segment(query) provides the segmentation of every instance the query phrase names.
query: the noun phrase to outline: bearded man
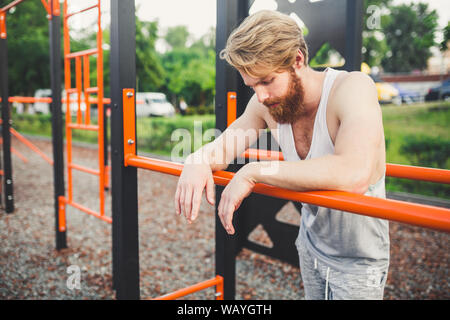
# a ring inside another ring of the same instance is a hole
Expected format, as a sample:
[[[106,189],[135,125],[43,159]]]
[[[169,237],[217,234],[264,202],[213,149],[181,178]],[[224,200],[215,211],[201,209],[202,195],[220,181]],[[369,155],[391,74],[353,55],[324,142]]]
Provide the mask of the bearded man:
[[[251,192],[255,183],[264,183],[297,191],[324,190],[337,190],[385,198],[385,144],[382,115],[373,81],[364,73],[339,71],[329,68],[324,71],[313,70],[308,64],[308,51],[301,29],[289,16],[273,11],[261,11],[246,18],[230,36],[221,56],[240,73],[246,85],[252,88],[255,93],[248,103],[243,115],[234,121],[217,139],[201,148],[187,158],[175,192],[175,211],[186,217],[190,223],[196,219],[204,189],[208,202],[213,206],[215,197],[212,172],[223,169],[257,140],[257,135],[235,140],[235,130],[259,132],[268,127],[280,146],[285,160],[278,163],[276,171],[266,175],[263,170],[273,165],[270,161],[250,162],[240,169],[223,191],[218,208],[219,218],[229,235],[236,233],[232,224],[233,213]],[[382,299],[389,265],[389,232],[388,221],[303,203],[298,237],[295,243],[299,253],[301,274],[306,299]]]

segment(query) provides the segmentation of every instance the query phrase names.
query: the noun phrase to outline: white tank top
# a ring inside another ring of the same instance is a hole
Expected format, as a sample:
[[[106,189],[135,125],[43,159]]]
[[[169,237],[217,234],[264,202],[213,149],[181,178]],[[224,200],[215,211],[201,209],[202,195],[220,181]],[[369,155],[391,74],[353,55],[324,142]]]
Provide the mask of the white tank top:
[[[389,230],[388,221],[342,211],[302,203],[300,232],[296,242],[297,246],[306,246],[313,256],[332,267],[343,272],[365,273],[368,267],[377,269],[385,268],[389,263]],[[342,72],[327,67],[320,101],[314,122],[313,133],[310,149],[305,159],[301,160],[296,150],[292,128],[291,124],[278,124],[278,141],[285,160],[290,161],[304,161],[334,153],[334,145],[329,135],[326,119],[327,103],[330,91],[336,78]],[[381,198],[385,198],[385,175],[378,182],[370,186],[365,195]]]

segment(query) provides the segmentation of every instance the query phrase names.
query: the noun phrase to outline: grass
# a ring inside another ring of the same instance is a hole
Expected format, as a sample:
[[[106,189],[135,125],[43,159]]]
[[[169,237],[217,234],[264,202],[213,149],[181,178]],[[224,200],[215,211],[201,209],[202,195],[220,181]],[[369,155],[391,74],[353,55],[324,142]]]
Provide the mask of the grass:
[[[382,107],[383,120],[386,142],[386,159],[387,163],[410,165],[418,165],[410,154],[403,153],[401,149],[408,137],[438,138],[443,143],[450,143],[450,131],[448,127],[450,123],[450,102],[434,102],[421,104],[401,106],[391,106],[387,105]],[[188,154],[207,142],[204,138],[205,132],[209,129],[215,128],[215,115],[191,115],[185,116],[177,115],[172,118],[137,118],[137,134],[138,150],[171,157],[172,150],[181,149],[176,155],[181,157],[183,146]],[[425,195],[441,197],[449,199],[450,195],[450,186],[431,183],[412,181],[406,181],[402,179],[387,178],[386,189],[392,191],[400,191],[418,193]],[[51,119],[49,115],[15,115],[13,117],[13,127],[21,133],[51,137]],[[73,140],[92,143],[97,143],[97,133],[78,130],[73,130]],[[450,155],[446,154],[447,160],[442,168],[450,169]],[[187,132],[192,139],[186,139],[187,135],[182,135]],[[178,132],[178,136],[173,133]]]

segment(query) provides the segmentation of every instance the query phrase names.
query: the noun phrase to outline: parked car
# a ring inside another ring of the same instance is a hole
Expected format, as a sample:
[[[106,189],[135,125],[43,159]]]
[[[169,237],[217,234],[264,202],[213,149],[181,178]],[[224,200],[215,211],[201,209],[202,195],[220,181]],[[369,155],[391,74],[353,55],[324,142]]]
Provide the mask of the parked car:
[[[381,80],[378,76],[372,74],[368,75],[372,78],[375,83],[376,89],[377,89],[378,97],[379,102],[383,104],[392,103],[398,105],[400,105],[402,101],[399,92],[399,90],[392,85],[388,83]]]
[[[48,114],[50,113],[50,104],[45,102],[35,102],[33,105],[33,113]],[[71,93],[70,98],[71,102],[70,107],[72,115],[76,115],[78,108],[77,97],[77,93]],[[36,98],[52,97],[51,89],[37,89],[34,96]],[[86,105],[84,102],[84,95],[82,92],[82,100],[80,108],[83,113],[86,109]],[[64,89],[60,97],[64,100],[66,99],[66,92]],[[65,113],[66,111],[66,105],[64,101],[62,104],[62,112]]]
[[[450,100],[450,78],[442,82],[439,86],[431,88],[429,90],[425,97],[425,101],[432,101],[437,100],[440,98],[444,100]]]
[[[49,114],[50,112],[50,104],[45,102],[35,102],[33,105],[33,113],[42,114]],[[52,97],[52,94],[51,89],[36,89],[34,97],[37,98],[43,98]]]
[[[401,88],[398,84],[393,84],[394,87],[398,90],[400,98],[401,98],[401,103],[411,104],[412,103],[421,102],[423,98],[422,99],[422,95],[418,92]]]
[[[140,117],[149,116],[157,116],[170,117],[175,115],[175,109],[173,105],[169,102],[168,102],[165,94],[157,92],[138,92],[136,96],[137,101],[143,101],[143,103],[136,103],[136,116]]]

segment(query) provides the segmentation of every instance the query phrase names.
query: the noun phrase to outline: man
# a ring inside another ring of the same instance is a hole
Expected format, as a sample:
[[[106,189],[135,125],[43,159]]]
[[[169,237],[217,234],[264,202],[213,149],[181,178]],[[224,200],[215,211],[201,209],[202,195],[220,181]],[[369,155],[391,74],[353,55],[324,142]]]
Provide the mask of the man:
[[[218,208],[219,218],[229,235],[235,233],[232,223],[233,213],[251,192],[255,183],[264,183],[297,191],[318,190],[338,190],[385,198],[385,150],[382,117],[375,86],[371,79],[363,73],[338,71],[329,68],[323,72],[316,71],[308,66],[308,51],[301,30],[289,16],[273,11],[261,11],[247,18],[230,36],[221,56],[239,71],[245,83],[255,91],[242,116],[235,121],[214,141],[206,145],[188,157],[179,180],[175,196],[176,212],[185,216],[190,223],[196,219],[204,188],[209,204],[214,205],[214,186],[212,171],[223,170],[239,155],[256,141],[257,135],[250,135],[243,139],[235,139],[235,130],[247,132],[269,128],[281,147],[285,160],[278,163],[276,171],[268,175],[264,170],[274,164],[269,161],[251,162],[240,169],[223,191]],[[387,221],[327,208],[303,204],[301,215],[301,224],[296,244],[299,253],[301,274],[304,285],[306,299],[382,299],[389,262],[389,238]]]

